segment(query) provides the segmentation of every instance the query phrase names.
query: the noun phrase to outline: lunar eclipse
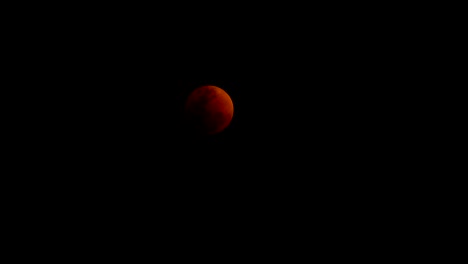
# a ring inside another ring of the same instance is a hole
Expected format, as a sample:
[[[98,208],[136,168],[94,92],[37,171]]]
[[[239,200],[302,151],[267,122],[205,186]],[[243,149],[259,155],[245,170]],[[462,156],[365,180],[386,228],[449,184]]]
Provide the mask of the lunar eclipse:
[[[199,134],[208,135],[213,135],[221,132],[228,127],[233,117],[233,103],[230,96],[222,89],[216,86],[208,85],[199,87],[191,92],[186,101],[185,108],[185,116],[189,126],[192,130]]]

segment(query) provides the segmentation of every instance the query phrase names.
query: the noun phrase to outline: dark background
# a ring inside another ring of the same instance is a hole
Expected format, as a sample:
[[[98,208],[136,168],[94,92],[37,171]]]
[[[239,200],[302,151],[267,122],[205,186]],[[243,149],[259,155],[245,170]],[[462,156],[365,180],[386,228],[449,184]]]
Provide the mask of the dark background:
[[[157,7],[122,7],[115,10],[109,7],[84,8],[86,12],[68,9],[26,23],[26,38],[18,42],[19,52],[17,63],[32,73],[17,79],[24,101],[31,102],[24,110],[26,117],[20,135],[24,140],[19,152],[34,161],[26,167],[43,175],[28,181],[33,189],[40,185],[38,197],[50,196],[52,203],[73,216],[76,210],[82,210],[84,219],[89,215],[116,216],[137,221],[165,221],[179,226],[179,231],[193,232],[207,226],[232,227],[229,232],[247,235],[245,227],[264,231],[265,236],[275,236],[270,230],[276,221],[288,221],[290,228],[312,216],[318,229],[353,232],[355,225],[379,225],[396,205],[396,201],[409,193],[419,180],[403,176],[418,170],[407,171],[404,166],[415,162],[421,136],[415,128],[421,120],[421,111],[412,103],[421,99],[421,93],[415,89],[418,79],[426,77],[416,65],[423,47],[410,39],[420,31],[407,26],[400,27],[385,17],[384,8],[371,12],[334,6],[288,11],[279,6],[275,9],[229,8],[221,12],[192,12],[190,7],[168,11]],[[190,134],[183,124],[183,105],[189,93],[200,85],[215,85],[224,89],[233,99],[234,117],[229,127],[218,135],[203,137]],[[111,223],[104,219],[100,228],[110,229]]]
[[[43,80],[52,83],[44,91],[36,90],[51,101],[52,124],[64,124],[57,136],[70,135],[63,141],[80,147],[78,154],[97,156],[101,159],[112,160],[117,159],[139,162],[145,170],[153,165],[180,164],[173,169],[183,168],[182,164],[197,163],[210,168],[219,164],[238,170],[254,171],[261,167],[271,171],[278,171],[272,168],[288,161],[298,161],[310,156],[317,164],[334,163],[333,168],[342,162],[354,163],[362,155],[369,159],[379,144],[388,144],[395,137],[389,136],[395,128],[391,125],[405,99],[403,86],[398,87],[404,73],[397,60],[398,50],[374,33],[383,29],[378,25],[364,30],[357,25],[348,25],[346,17],[321,25],[317,18],[310,22],[310,27],[296,23],[273,22],[265,26],[260,22],[239,26],[237,22],[219,17],[207,19],[196,17],[200,22],[192,26],[188,21],[174,28],[151,19],[140,21],[135,15],[124,20],[106,16],[76,27],[64,26],[61,31],[42,36],[46,53],[37,67],[46,68],[41,73]],[[235,106],[235,114],[232,124],[225,132],[210,138],[195,138],[185,132],[181,113],[185,99],[193,88],[206,84],[216,85],[224,89],[232,96]],[[221,25],[213,26],[213,20]],[[295,166],[284,166],[294,170]]]

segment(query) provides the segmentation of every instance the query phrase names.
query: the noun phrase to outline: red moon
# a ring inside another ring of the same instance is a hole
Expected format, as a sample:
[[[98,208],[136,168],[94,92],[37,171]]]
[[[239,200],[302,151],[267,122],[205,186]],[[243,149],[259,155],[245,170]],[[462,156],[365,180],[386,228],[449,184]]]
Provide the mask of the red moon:
[[[200,133],[211,135],[216,134],[224,130],[230,123],[233,117],[233,103],[229,95],[222,89],[216,86],[209,85],[205,86],[202,86],[194,90],[187,99],[185,106],[185,113],[188,121],[193,129]]]

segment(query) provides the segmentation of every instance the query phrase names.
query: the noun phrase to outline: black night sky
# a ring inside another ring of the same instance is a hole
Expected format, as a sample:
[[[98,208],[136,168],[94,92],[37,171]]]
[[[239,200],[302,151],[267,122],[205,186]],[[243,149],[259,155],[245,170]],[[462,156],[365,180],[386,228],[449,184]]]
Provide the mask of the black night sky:
[[[151,221],[163,215],[183,225],[183,219],[204,219],[214,215],[220,219],[235,218],[249,226],[249,220],[264,214],[277,214],[306,219],[301,214],[313,213],[323,223],[355,215],[362,217],[391,202],[394,196],[386,195],[396,186],[403,190],[408,182],[403,177],[399,165],[412,161],[418,135],[410,129],[419,121],[411,106],[414,95],[408,88],[415,84],[407,78],[416,73],[401,41],[392,37],[387,24],[335,8],[292,14],[261,11],[227,16],[228,10],[217,16],[186,12],[191,15],[168,18],[136,7],[137,12],[96,12],[84,18],[80,15],[52,20],[52,26],[31,24],[29,43],[37,43],[27,57],[31,63],[25,64],[37,73],[27,79],[37,88],[25,93],[35,106],[28,114],[27,129],[23,133],[30,143],[26,153],[37,160],[35,170],[48,172],[39,182],[60,194],[67,208],[86,204],[99,213],[115,210]],[[192,90],[202,85],[214,85],[223,89],[231,96],[234,106],[234,116],[230,125],[220,134],[205,137],[193,135],[185,127],[183,116],[184,102]],[[257,229],[266,229],[263,220],[253,221]]]
[[[198,45],[188,42],[175,52],[149,44],[142,47],[136,44],[127,50],[103,55],[100,51],[90,52],[87,60],[78,65],[79,74],[73,73],[72,86],[66,93],[70,101],[62,101],[72,113],[65,111],[62,121],[71,126],[61,137],[65,137],[62,142],[71,146],[62,148],[80,159],[84,170],[94,171],[95,165],[107,172],[101,184],[114,177],[146,188],[163,182],[175,188],[181,184],[192,190],[224,192],[238,190],[271,191],[276,188],[303,188],[316,181],[331,185],[335,180],[348,184],[350,170],[368,171],[378,165],[383,146],[387,146],[394,138],[388,137],[391,129],[383,121],[388,114],[382,106],[388,103],[385,91],[388,77],[384,75],[362,56],[347,55],[338,48],[316,40],[304,47],[288,46],[283,50],[271,45],[272,39],[256,39],[257,46],[239,49],[232,43],[221,45],[208,37],[194,40]],[[201,85],[215,85],[224,89],[232,98],[234,105],[234,117],[229,127],[220,134],[203,138],[191,134],[184,128],[183,107],[189,92]],[[122,56],[111,60],[107,56]],[[383,87],[375,88],[376,83],[381,83]],[[219,49],[226,49],[220,53],[213,52]],[[183,52],[190,45],[190,52]]]

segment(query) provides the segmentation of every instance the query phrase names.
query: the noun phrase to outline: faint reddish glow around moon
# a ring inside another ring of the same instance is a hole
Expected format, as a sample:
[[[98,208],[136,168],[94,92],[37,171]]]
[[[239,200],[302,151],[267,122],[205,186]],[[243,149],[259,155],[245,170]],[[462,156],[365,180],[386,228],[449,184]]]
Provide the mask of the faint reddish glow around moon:
[[[194,128],[197,132],[210,135],[219,133],[228,127],[233,117],[234,108],[233,103],[229,95],[222,89],[216,86],[208,85],[206,86],[202,86],[194,90],[187,99],[185,107],[185,111],[187,119],[192,128]]]

